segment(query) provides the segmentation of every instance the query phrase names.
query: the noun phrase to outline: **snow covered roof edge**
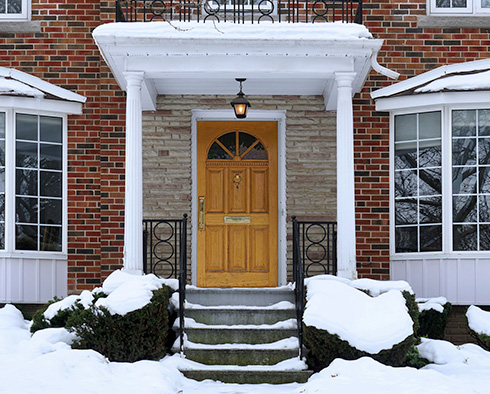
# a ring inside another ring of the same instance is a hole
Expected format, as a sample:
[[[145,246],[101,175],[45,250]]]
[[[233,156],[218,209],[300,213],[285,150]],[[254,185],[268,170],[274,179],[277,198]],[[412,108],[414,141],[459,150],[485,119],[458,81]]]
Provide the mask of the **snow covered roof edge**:
[[[476,72],[479,71],[490,70],[490,59],[484,59],[480,60],[442,66],[419,75],[397,83],[387,87],[379,89],[371,93],[371,98],[376,99],[393,96],[398,94],[421,86],[443,77],[450,75],[456,75],[462,73]]]
[[[64,100],[72,101],[80,103],[86,103],[86,97],[55,85],[41,79],[37,77],[15,69],[3,67],[0,67],[0,77],[7,78],[11,78],[11,79],[22,83],[40,91],[46,93]]]

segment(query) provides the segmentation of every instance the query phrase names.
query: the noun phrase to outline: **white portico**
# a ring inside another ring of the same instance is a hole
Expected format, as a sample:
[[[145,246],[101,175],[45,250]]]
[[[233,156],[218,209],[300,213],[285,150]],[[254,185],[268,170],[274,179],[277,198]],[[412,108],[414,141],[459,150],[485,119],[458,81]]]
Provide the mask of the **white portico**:
[[[291,96],[315,95],[324,97],[325,110],[337,112],[337,215],[338,275],[351,278],[356,277],[353,138],[352,96],[361,90],[371,68],[393,78],[396,74],[378,65],[376,58],[383,41],[373,39],[367,29],[361,25],[340,23],[298,24],[222,24],[188,22],[184,23],[119,23],[100,26],[93,33],[96,43],[122,89],[127,92],[126,145],[126,188],[125,211],[124,264],[126,270],[141,272],[143,249],[141,239],[142,197],[141,111],[156,110],[157,95],[234,95],[239,90],[235,78],[245,78],[244,91],[248,97],[272,95]],[[267,120],[274,114],[267,116],[266,111],[253,112],[253,98],[249,119]],[[279,209],[279,237],[286,235],[280,230],[286,219],[286,209]],[[223,120],[230,120],[234,111],[229,107],[220,112]],[[192,207],[197,206],[196,195],[193,195]],[[285,251],[279,250],[279,265]],[[286,273],[283,269],[283,277],[278,283],[284,283]],[[196,222],[193,214],[193,229]]]

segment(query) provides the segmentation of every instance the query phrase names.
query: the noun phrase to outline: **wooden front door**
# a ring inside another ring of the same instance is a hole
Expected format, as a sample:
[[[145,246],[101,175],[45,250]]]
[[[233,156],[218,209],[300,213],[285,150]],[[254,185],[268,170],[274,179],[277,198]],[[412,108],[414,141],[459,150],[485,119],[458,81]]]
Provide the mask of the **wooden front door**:
[[[197,285],[201,287],[250,287],[277,286],[278,280],[278,196],[277,165],[277,122],[268,122],[198,121],[197,126],[197,187],[198,203],[197,256]]]

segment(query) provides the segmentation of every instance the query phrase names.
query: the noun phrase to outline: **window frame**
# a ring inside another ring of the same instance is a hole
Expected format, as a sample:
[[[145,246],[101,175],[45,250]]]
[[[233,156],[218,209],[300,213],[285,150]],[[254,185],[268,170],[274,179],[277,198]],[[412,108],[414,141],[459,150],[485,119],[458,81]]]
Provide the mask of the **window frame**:
[[[15,107],[0,105],[0,112],[6,113],[5,152],[5,249],[0,250],[0,257],[27,257],[31,258],[35,257],[44,258],[66,258],[67,250],[67,223],[67,167],[67,113],[62,113],[31,109],[25,108],[25,106]],[[40,116],[58,117],[62,119],[62,218],[61,230],[62,236],[62,244],[61,251],[19,250],[15,249],[16,217],[15,206],[16,192],[15,188],[16,170],[16,145],[15,120],[17,114],[24,114]]]
[[[438,7],[436,5],[436,0],[428,0],[427,9],[429,15],[451,15],[455,16],[462,15],[460,16],[485,15],[490,15],[490,8],[481,7],[481,0],[467,0],[467,7],[456,8]]]
[[[473,110],[490,109],[490,104],[483,102],[478,102],[460,103],[451,104],[451,101],[441,102],[433,105],[400,107],[390,111],[390,150],[389,154],[390,168],[390,255],[395,259],[406,260],[436,257],[477,257],[490,256],[490,250],[474,251],[453,251],[453,218],[452,211],[453,205],[452,170],[452,110]],[[442,250],[435,252],[396,252],[395,223],[395,116],[400,115],[425,113],[435,111],[441,111],[441,127],[442,171],[441,176],[442,188]]]
[[[18,14],[16,14],[0,13],[0,22],[7,21],[27,21],[31,20],[31,0],[21,0],[22,4],[22,12]]]

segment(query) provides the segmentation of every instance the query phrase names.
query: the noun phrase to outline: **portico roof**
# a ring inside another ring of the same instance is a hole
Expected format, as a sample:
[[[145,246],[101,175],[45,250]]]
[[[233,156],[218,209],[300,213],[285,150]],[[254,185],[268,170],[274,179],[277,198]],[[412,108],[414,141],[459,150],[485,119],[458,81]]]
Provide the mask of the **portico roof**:
[[[376,61],[376,56],[382,45],[382,40],[374,39],[363,25],[340,23],[295,24],[262,23],[258,24],[153,22],[155,23],[112,23],[100,26],[92,34],[104,58],[122,89],[126,90],[125,71],[144,71],[142,99],[143,110],[155,109],[156,95],[189,94],[211,95],[216,94],[237,94],[238,87],[235,78],[248,78],[243,90],[248,95],[324,95],[327,109],[336,109],[336,90],[334,86],[334,73],[339,72],[355,72],[356,76],[352,85],[354,94],[360,91],[372,66],[381,68]]]

